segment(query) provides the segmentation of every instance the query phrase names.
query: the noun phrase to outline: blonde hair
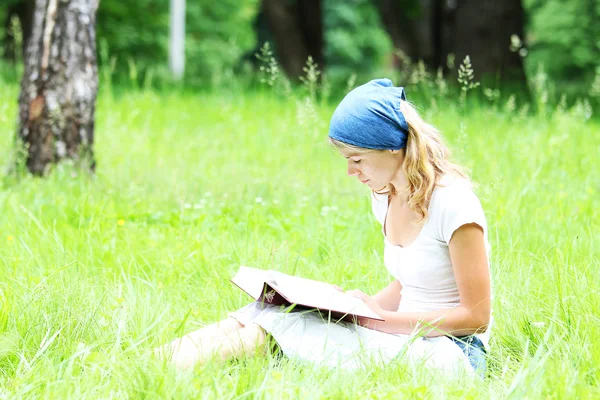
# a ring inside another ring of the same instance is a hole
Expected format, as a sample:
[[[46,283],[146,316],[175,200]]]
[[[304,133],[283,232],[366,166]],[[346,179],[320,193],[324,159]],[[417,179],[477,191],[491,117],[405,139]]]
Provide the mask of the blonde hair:
[[[414,107],[406,101],[401,101],[400,110],[403,114],[408,125],[409,132],[405,149],[405,156],[402,168],[408,180],[408,206],[420,215],[417,224],[424,224],[428,217],[428,206],[434,189],[439,183],[441,177],[447,174],[453,174],[469,180],[463,168],[449,161],[450,151],[443,142],[437,129],[423,120]],[[363,148],[347,144],[330,138],[330,142],[339,150],[345,149],[360,154],[384,151]],[[391,184],[373,192],[380,194],[397,194],[396,189]]]

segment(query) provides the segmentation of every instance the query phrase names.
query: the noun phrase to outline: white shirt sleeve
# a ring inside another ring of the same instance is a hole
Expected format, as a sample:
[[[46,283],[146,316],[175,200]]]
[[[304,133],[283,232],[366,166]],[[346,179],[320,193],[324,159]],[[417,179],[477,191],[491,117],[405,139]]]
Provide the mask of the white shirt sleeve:
[[[485,215],[479,199],[470,187],[466,185],[457,185],[451,187],[443,188],[441,196],[437,199],[441,210],[440,214],[441,222],[439,226],[441,230],[440,235],[443,241],[449,244],[450,240],[457,229],[466,224],[474,223],[480,226],[487,237],[487,225]]]

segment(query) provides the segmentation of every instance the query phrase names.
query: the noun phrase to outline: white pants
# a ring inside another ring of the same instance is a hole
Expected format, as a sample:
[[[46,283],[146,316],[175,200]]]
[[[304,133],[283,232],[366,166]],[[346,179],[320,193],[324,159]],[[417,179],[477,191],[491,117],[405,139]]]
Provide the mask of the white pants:
[[[473,373],[473,369],[463,351],[447,337],[443,336],[433,338],[417,337],[410,335],[390,334],[365,328],[348,322],[331,322],[326,320],[324,316],[314,311],[300,311],[286,312],[280,307],[254,302],[228,315],[243,324],[256,323],[272,335],[285,355],[292,359],[307,361],[331,367],[340,367],[350,371],[375,363],[383,366],[395,359],[404,360],[413,365],[458,372],[462,369]]]

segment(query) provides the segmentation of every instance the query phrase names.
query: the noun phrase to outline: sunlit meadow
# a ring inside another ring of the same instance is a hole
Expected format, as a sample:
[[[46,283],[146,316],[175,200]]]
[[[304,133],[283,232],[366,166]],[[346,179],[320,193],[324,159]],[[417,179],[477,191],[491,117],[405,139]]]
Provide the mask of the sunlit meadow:
[[[327,122],[335,106],[266,90],[243,94],[233,91],[187,94],[135,90],[117,97],[104,90],[98,99],[96,134],[97,175],[91,177],[62,165],[44,179],[26,177],[18,181],[3,171],[0,194],[0,398],[406,398],[596,398],[600,395],[598,366],[600,362],[600,259],[598,255],[600,219],[599,126],[582,106],[539,109],[535,116],[510,101],[468,106],[449,96],[415,101],[425,117],[441,129],[457,161],[469,167],[489,222],[494,286],[494,321],[488,377],[484,380],[468,376],[449,377],[408,368],[400,361],[389,366],[352,373],[323,369],[268,355],[222,363],[215,361],[190,371],[179,371],[146,355],[149,349],[213,321],[246,304],[251,299],[228,281],[240,265],[277,269],[373,293],[391,281],[383,266],[381,229],[371,214],[368,189],[346,174],[345,161],[326,144]],[[0,84],[0,148],[4,168],[10,164],[17,110],[18,84]]]

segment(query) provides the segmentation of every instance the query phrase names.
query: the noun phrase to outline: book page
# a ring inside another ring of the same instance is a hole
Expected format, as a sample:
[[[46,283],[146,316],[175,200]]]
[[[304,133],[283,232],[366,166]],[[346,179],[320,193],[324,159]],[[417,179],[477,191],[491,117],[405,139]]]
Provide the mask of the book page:
[[[232,282],[245,291],[256,300],[258,300],[262,293],[265,282],[272,284],[274,283],[272,275],[270,271],[241,266],[237,273],[231,280]]]
[[[287,297],[291,302],[322,309],[342,312],[352,314],[359,314],[363,316],[380,319],[382,318],[374,312],[361,300],[351,295],[341,292],[337,290],[327,283],[289,275],[276,271],[269,271],[268,276],[285,297]]]

